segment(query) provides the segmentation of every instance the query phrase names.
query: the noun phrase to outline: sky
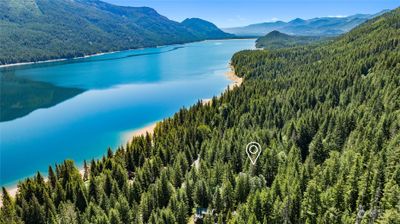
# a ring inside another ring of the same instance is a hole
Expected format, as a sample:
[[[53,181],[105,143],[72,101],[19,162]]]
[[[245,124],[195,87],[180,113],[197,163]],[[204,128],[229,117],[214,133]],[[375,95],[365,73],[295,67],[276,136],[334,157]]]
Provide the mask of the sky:
[[[384,9],[393,9],[400,6],[400,0],[101,0],[118,5],[133,6],[146,6],[154,8],[161,14],[171,19],[179,22],[187,18],[191,18],[195,17],[204,19],[214,23],[221,28],[241,26],[262,22],[269,22],[278,20],[287,21],[297,18],[307,19],[316,17],[333,16],[346,16],[360,13],[371,14],[376,13]]]

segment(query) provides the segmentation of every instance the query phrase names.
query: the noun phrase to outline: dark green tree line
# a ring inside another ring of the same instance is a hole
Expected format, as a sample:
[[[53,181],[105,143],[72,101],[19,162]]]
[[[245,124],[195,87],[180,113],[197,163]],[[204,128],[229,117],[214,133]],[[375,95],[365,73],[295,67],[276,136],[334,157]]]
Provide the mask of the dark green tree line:
[[[203,218],[206,223],[400,223],[400,13],[400,9],[396,9],[362,25],[329,43],[286,49],[238,52],[232,60],[237,75],[245,77],[242,86],[226,92],[205,106],[200,102],[188,109],[183,108],[173,116],[157,124],[153,134],[134,138],[125,146],[109,152],[102,159],[91,161],[86,173],[82,176],[70,160],[49,169],[49,176],[46,182],[41,173],[20,183],[17,195],[14,199],[3,189],[3,202],[0,219],[2,223],[187,223],[192,217],[196,208],[203,207],[215,212]],[[245,147],[249,141],[258,141],[262,147],[262,153],[254,167],[247,158]]]

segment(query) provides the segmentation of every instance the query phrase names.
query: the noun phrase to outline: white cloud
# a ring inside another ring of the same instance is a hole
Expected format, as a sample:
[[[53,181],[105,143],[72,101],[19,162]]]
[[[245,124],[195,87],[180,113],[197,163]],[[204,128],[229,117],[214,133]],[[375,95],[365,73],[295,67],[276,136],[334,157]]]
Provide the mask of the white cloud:
[[[270,19],[269,18],[268,22],[275,22],[279,20],[277,17],[274,17]]]

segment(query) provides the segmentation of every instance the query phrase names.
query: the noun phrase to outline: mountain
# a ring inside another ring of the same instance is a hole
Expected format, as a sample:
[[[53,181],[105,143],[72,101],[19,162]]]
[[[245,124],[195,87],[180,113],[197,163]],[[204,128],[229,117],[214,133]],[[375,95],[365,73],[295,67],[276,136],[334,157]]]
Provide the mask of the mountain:
[[[240,27],[228,28],[222,29],[226,32],[234,34],[238,36],[263,36],[272,31],[275,30],[292,35],[313,36],[336,36],[343,33],[347,32],[358,25],[370,19],[380,15],[388,11],[389,10],[384,10],[380,12],[375,14],[358,14],[346,17],[326,17],[316,18],[305,20],[298,18],[288,22],[279,21],[273,22],[268,22],[256,24],[252,24],[244,27]]]
[[[287,25],[287,23],[282,21],[278,21],[274,22],[269,22],[256,24],[252,24],[244,27],[224,28],[222,30],[226,32],[234,34],[238,36],[262,36],[274,30],[280,30]]]
[[[207,105],[200,102],[190,108],[183,108],[173,116],[158,123],[153,133],[133,138],[128,144],[118,147],[114,153],[110,148],[102,158],[85,163],[82,176],[72,161],[68,160],[49,169],[47,182],[41,173],[20,183],[14,201],[3,187],[3,205],[0,211],[0,223],[193,223],[195,217],[199,223],[400,223],[400,99],[400,53],[400,7],[363,24],[330,42],[296,48],[269,50],[249,50],[236,53],[231,60],[236,74],[244,78],[242,85],[214,98]],[[257,140],[261,148],[257,162],[254,166],[247,157],[246,144]]]
[[[0,64],[4,64],[62,58],[68,58],[103,52],[161,45],[182,43],[213,38],[228,38],[233,36],[223,32],[212,24],[201,20],[188,21],[186,25],[171,20],[157,13],[154,9],[146,7],[127,7],[114,5],[97,0],[12,0],[8,1],[0,1]],[[206,30],[198,30],[203,28]]]
[[[300,18],[297,18],[289,22],[289,24],[294,25],[303,25],[307,23],[306,20],[304,20]]]
[[[288,47],[292,47],[311,43],[328,39],[330,39],[326,37],[312,36],[294,36],[286,34],[280,32],[275,30],[262,37],[258,38],[256,41],[256,48],[275,49]]]
[[[181,24],[185,26],[189,31],[195,35],[200,38],[207,39],[218,39],[225,38],[234,37],[234,35],[226,33],[221,30],[215,25],[214,24],[204,20],[197,18],[192,18],[188,19],[185,19]]]

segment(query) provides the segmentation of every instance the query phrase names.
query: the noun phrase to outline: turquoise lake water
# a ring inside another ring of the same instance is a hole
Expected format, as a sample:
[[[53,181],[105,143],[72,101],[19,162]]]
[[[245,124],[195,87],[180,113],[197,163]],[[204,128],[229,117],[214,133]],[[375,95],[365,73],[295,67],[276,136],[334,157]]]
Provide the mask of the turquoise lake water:
[[[228,70],[230,58],[237,51],[254,48],[254,39],[245,40],[216,40],[169,46],[126,51],[79,59],[7,68],[0,70],[0,75],[11,74],[13,78],[30,87],[29,91],[24,87],[12,89],[14,91],[5,91],[4,88],[14,88],[15,83],[8,85],[2,83],[3,88],[1,97],[4,101],[6,92],[12,92],[14,99],[9,99],[11,107],[2,106],[4,111],[8,110],[12,111],[20,108],[20,100],[30,101],[30,109],[19,116],[0,123],[0,186],[10,186],[16,184],[18,180],[32,175],[38,171],[46,173],[49,166],[67,159],[73,159],[77,165],[82,165],[83,161],[101,157],[108,147],[115,148],[126,143],[129,132],[172,115],[182,107],[188,107],[201,99],[210,98],[221,93],[230,83],[225,74]],[[55,97],[56,93],[63,97]]]

